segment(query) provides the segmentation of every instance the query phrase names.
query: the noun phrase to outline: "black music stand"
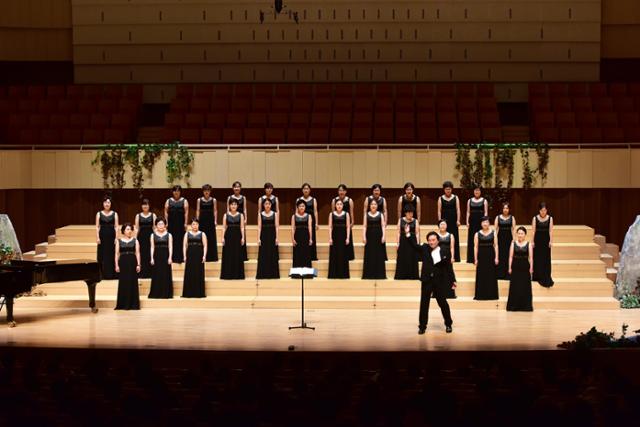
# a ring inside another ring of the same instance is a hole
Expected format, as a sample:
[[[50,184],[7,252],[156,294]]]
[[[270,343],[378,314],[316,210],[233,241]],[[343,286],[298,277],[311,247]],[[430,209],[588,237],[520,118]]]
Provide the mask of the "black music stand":
[[[306,329],[315,330],[315,327],[308,327],[304,319],[304,278],[311,279],[317,276],[317,269],[309,268],[292,268],[289,273],[289,278],[301,279],[301,321],[300,325],[296,326],[289,326],[289,330],[296,329]]]

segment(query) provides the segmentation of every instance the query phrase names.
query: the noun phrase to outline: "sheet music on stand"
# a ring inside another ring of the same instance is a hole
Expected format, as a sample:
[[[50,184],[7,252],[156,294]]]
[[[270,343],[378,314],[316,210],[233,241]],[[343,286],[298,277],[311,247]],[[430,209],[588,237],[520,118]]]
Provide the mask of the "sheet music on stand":
[[[14,259],[22,260],[22,253],[20,247],[14,228],[10,219],[8,215],[4,214],[0,214],[0,243],[12,248],[14,252]]]
[[[296,268],[291,268],[289,272],[289,277],[302,277],[306,278],[317,277],[317,269],[308,267],[294,267]]]

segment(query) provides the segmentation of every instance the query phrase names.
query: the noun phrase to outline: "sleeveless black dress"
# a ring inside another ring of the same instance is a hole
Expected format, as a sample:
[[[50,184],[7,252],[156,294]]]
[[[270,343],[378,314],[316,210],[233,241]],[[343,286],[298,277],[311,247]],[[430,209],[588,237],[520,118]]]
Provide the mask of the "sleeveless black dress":
[[[171,234],[173,239],[173,247],[172,258],[174,263],[183,263],[183,240],[185,232],[185,217],[184,219],[185,211],[184,203],[185,199],[181,197],[178,201],[172,198],[168,198],[168,230]]]
[[[241,246],[242,256],[244,261],[248,261],[248,256],[246,242],[246,222],[247,220],[245,212],[245,203],[246,199],[244,196],[236,197],[232,195],[228,196],[227,205],[231,199],[236,200],[238,204],[237,212],[245,215],[245,225],[244,229],[245,233],[245,243]]]
[[[551,276],[551,248],[549,248],[550,236],[550,225],[551,217],[548,216],[549,219],[545,221],[540,221],[537,214],[535,218],[536,224],[536,230],[534,238],[533,259],[533,280],[538,282],[542,287],[552,287],[554,282]]]
[[[348,212],[351,217],[351,221],[353,226],[354,217],[350,209],[350,199],[347,195],[342,199],[338,198],[340,197],[335,197],[333,200],[334,203],[340,200],[343,202],[343,206],[344,212]],[[355,254],[354,247],[353,238],[351,238],[347,247],[348,254],[349,260],[355,260]],[[351,227],[351,232],[353,229]]]
[[[274,195],[272,195],[268,198],[271,202],[271,209],[274,213],[278,213],[278,208],[277,197]],[[267,196],[262,194],[261,199],[262,203],[261,204],[261,212],[265,211],[264,210],[264,201],[267,200]]]
[[[244,267],[244,255],[241,243],[242,236],[242,232],[240,228],[241,214],[232,215],[226,212],[227,228],[224,236],[225,242],[222,249],[221,279],[228,280],[241,280],[245,278]]]
[[[184,274],[182,298],[202,298],[206,297],[205,288],[205,265],[202,261],[204,254],[204,248],[202,236],[202,231],[198,231],[194,236],[191,232],[187,232],[187,256]]]
[[[309,219],[310,214],[306,213],[301,217],[294,213],[295,223],[294,239],[297,243],[293,248],[293,267],[312,267],[312,248],[309,244],[308,217]]]
[[[499,263],[497,267],[497,275],[498,279],[509,279],[508,268],[510,247],[513,240],[512,230],[513,220],[513,216],[509,216],[505,221],[500,214],[498,217],[498,225],[499,229],[498,238]]]
[[[371,195],[367,197],[367,213],[369,213],[371,201],[375,199],[378,204],[378,212],[383,213],[384,211],[385,201],[386,203],[385,198],[381,196],[377,199],[373,198],[375,197]],[[385,261],[388,260],[388,256],[386,250],[386,241],[383,245],[385,249]],[[385,219],[388,221],[388,218]]]
[[[347,233],[346,223],[347,213],[345,212],[341,215],[337,215],[334,211],[332,214],[332,230],[331,237],[333,242],[330,248],[328,278],[343,279],[347,279],[350,277],[349,272],[349,248],[346,243]]]
[[[115,247],[116,241],[115,218],[115,211],[110,215],[106,215],[101,211],[99,214],[99,230],[100,244],[97,245],[97,261],[99,265],[102,279],[105,280],[117,279],[117,275],[115,271]]]
[[[148,298],[168,299],[173,298],[173,290],[172,267],[168,262],[169,256],[169,232],[163,236],[153,233],[154,245],[154,264],[151,268],[151,283],[150,292]]]
[[[419,197],[414,194],[412,200],[408,200],[405,194],[402,196],[401,209],[401,215],[403,218],[405,214],[408,209],[406,208],[409,206],[413,206],[414,218],[418,218],[418,208],[417,204],[418,198]]]
[[[442,253],[447,255],[450,260],[451,256],[451,240],[452,234],[448,232],[443,236],[438,233],[439,246]],[[456,298],[455,290],[452,287],[454,281],[454,277],[448,277],[445,282],[446,286],[446,290],[445,297],[449,299],[450,298]]]
[[[455,262],[460,262],[460,246],[459,231],[457,223],[457,196],[453,195],[451,200],[446,200],[443,195],[440,197],[441,205],[441,214],[447,225],[447,231],[452,234],[455,239],[454,246],[455,253],[454,258]]]
[[[256,279],[276,279],[280,278],[279,267],[279,258],[278,247],[276,243],[275,220],[276,216],[275,212],[268,216],[261,212],[261,220],[262,224],[259,238],[260,242],[258,253],[258,261]]]
[[[136,253],[136,240],[135,238],[130,241],[126,242],[120,239],[118,242],[119,245],[120,255],[118,264],[120,269],[117,295],[116,310],[140,310],[139,294],[138,275],[136,270],[137,264]]]
[[[409,223],[411,236],[407,238],[404,230],[407,223],[403,217],[400,223],[400,231],[401,229],[399,245],[397,252],[396,267],[394,278],[396,280],[419,280],[419,265],[418,254],[414,249],[408,239],[416,239],[415,231],[416,227],[416,220],[414,219]]]
[[[218,261],[217,239],[214,212],[214,203],[215,199],[212,197],[207,201],[202,196],[199,200],[200,204],[200,213],[199,222],[200,220],[199,228],[207,237],[208,247],[206,257],[206,262],[213,262]]]
[[[529,258],[529,242],[526,242],[524,246],[520,246],[514,242],[514,251],[512,265],[512,273],[510,277],[510,284],[507,305],[507,311],[533,311],[532,302],[532,289]]]
[[[312,262],[318,260],[317,254],[316,229],[317,219],[315,218],[314,205],[315,197],[310,197],[308,201],[301,197],[296,198],[296,207],[299,200],[303,200],[305,203],[305,213],[311,216],[312,222],[312,244],[310,248],[310,254]]]
[[[375,217],[368,213],[367,214],[366,243],[364,250],[364,258],[362,279],[386,279],[386,269],[385,264],[386,258],[386,246],[381,242],[382,236],[382,213],[379,212]]]
[[[486,236],[479,231],[475,234],[478,236],[478,263],[476,267],[475,300],[495,300],[499,298],[498,286],[498,282],[496,274],[494,240],[494,232],[492,231]]]
[[[484,205],[485,199],[481,198],[479,202],[475,202],[472,198],[469,203],[470,207],[470,212],[468,232],[467,255],[467,263],[475,263],[474,246],[474,237],[477,232],[481,230],[481,220],[484,215]]]
[[[153,213],[146,217],[139,213],[138,216],[139,231],[138,229],[137,239],[139,243],[140,250],[141,268],[139,276],[141,278],[150,278],[151,274],[150,239],[153,232]]]

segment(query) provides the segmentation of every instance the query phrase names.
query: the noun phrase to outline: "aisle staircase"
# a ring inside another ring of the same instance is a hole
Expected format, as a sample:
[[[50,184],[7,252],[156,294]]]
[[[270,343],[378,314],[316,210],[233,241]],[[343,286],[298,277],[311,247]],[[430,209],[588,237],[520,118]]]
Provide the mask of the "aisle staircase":
[[[594,229],[584,226],[556,226],[554,230],[554,243],[552,267],[555,284],[552,288],[545,288],[533,283],[534,309],[618,309],[619,303],[613,296],[613,283],[607,276],[608,268],[613,268],[614,256],[610,254],[601,255],[602,237],[594,237]],[[183,264],[174,264],[174,300],[146,299],[150,286],[150,279],[140,279],[141,304],[143,308],[158,307],[221,308],[298,308],[300,301],[300,282],[286,277],[291,265],[292,249],[289,226],[280,228],[280,272],[282,279],[270,280],[255,280],[257,251],[257,228],[250,225],[247,230],[249,260],[245,264],[246,281],[219,280],[220,262],[206,264],[206,299],[181,299]],[[396,231],[391,227],[387,234],[387,250],[389,258],[386,267],[388,280],[361,280],[364,246],[361,242],[362,228],[357,225],[354,229],[356,259],[350,263],[351,279],[343,280],[327,279],[329,244],[318,243],[318,261],[314,263],[320,277],[306,283],[306,306],[310,309],[328,308],[397,309],[416,309],[419,299],[420,287],[418,281],[397,281],[392,279],[395,268],[395,251]],[[96,259],[95,227],[88,225],[71,225],[56,230],[56,234],[45,243],[38,245],[30,255],[33,259]],[[54,308],[59,307],[86,307],[86,286],[80,282],[74,283],[40,285],[40,289],[46,295],[20,298],[17,303],[22,307]],[[500,299],[495,301],[474,301],[475,266],[462,262],[454,265],[458,280],[457,299],[450,301],[453,309],[505,309],[509,284],[506,280],[499,283]],[[115,306],[117,281],[107,280],[98,284],[97,301],[98,307],[111,308]],[[466,259],[466,227],[460,229],[462,260]],[[328,242],[328,229],[321,226],[318,235],[318,242]],[[423,231],[436,228],[428,225],[422,227]],[[218,227],[218,239],[223,231]],[[223,252],[218,243],[218,253]]]

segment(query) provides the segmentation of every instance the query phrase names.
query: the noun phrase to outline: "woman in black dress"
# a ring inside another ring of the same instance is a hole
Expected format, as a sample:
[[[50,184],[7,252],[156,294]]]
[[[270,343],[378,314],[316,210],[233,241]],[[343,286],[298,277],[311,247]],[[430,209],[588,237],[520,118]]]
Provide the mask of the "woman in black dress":
[[[349,213],[344,211],[344,204],[342,200],[336,200],[333,204],[336,208],[329,216],[328,222],[330,239],[329,241],[330,249],[328,278],[343,279],[347,279],[350,277],[349,270],[349,244],[351,240],[351,217]]]
[[[313,243],[312,237],[313,233],[313,222],[310,214],[306,213],[306,208],[307,204],[301,197],[296,204],[297,212],[293,214],[291,220],[293,252],[293,263],[292,267],[312,267],[312,254],[311,250]]]
[[[377,183],[373,184],[371,188],[372,194],[366,198],[364,203],[363,220],[363,224],[365,220],[367,215],[370,210],[371,201],[375,200],[377,203],[377,211],[381,213],[384,217],[384,228],[389,220],[387,209],[387,204],[385,198],[381,195],[382,185]],[[383,244],[384,248],[385,261],[388,260],[386,249],[386,240]]]
[[[472,198],[467,201],[466,224],[468,228],[467,251],[467,263],[475,263],[474,245],[474,241],[476,234],[481,228],[481,218],[488,216],[488,202],[482,195],[482,191],[480,186],[476,186],[473,191],[474,195]]]
[[[279,226],[277,220],[277,213],[272,210],[272,202],[270,198],[267,198],[262,201],[261,207],[262,211],[258,214],[258,243],[259,247],[258,254],[258,261],[256,279],[280,279],[279,266],[278,240],[279,234]]]
[[[301,200],[305,202],[305,213],[309,215],[312,223],[311,242],[311,261],[318,261],[317,253],[316,238],[316,233],[319,228],[318,221],[318,211],[317,200],[310,195],[311,191],[311,187],[309,183],[305,183],[301,186],[303,195],[296,200],[296,206],[298,206],[298,202]]]
[[[150,205],[149,200],[145,198],[142,201],[141,207],[142,211],[136,215],[134,223],[134,233],[140,246],[141,268],[139,278],[151,278],[151,258],[150,243],[156,218],[155,214],[150,212]]]
[[[398,218],[402,218],[404,215],[406,210],[410,205],[413,209],[415,217],[419,223],[421,220],[421,202],[419,197],[414,193],[415,189],[413,183],[407,182],[403,187],[404,195],[399,197],[397,204],[397,212]],[[405,234],[401,232],[400,234]]]
[[[178,263],[184,263],[182,245],[186,229],[187,231],[188,219],[189,205],[186,199],[181,196],[181,185],[175,185],[172,190],[172,197],[165,202],[164,212],[165,216],[168,220],[168,230],[173,238],[173,251],[172,249],[173,262]]]
[[[445,181],[443,184],[444,195],[438,198],[437,206],[438,214],[438,218],[441,218],[445,220],[447,224],[447,230],[454,238],[454,259],[456,262],[460,262],[460,255],[459,232],[460,220],[461,214],[459,198],[452,194],[453,188],[453,183],[450,181]]]
[[[516,228],[516,220],[510,213],[510,207],[509,203],[503,203],[502,208],[502,214],[495,217],[494,227],[496,231],[498,240],[498,252],[499,263],[497,267],[497,275],[498,279],[509,279],[508,267],[509,263],[509,257],[511,245]]]
[[[205,267],[207,248],[208,244],[206,235],[199,229],[199,222],[197,218],[193,218],[191,224],[191,230],[186,233],[183,240],[183,254],[186,264],[184,272],[182,298],[202,298],[206,297],[205,288]]]
[[[447,231],[447,220],[441,219],[438,224],[438,232],[437,232],[439,244],[442,252],[447,255],[453,265],[455,252],[455,237]],[[447,279],[447,285],[445,297],[448,298],[456,298],[455,289],[457,285],[454,273],[452,276]],[[452,267],[451,271],[453,271],[453,266]]]
[[[230,212],[230,205],[232,200],[235,200],[237,204],[237,212],[243,215],[243,236],[245,236],[245,239],[242,244],[241,249],[244,262],[248,260],[248,257],[246,243],[246,224],[248,216],[248,204],[244,195],[241,195],[242,185],[239,181],[235,181],[232,186],[233,194],[227,198],[227,212]]]
[[[274,187],[272,183],[268,182],[264,184],[264,190],[265,194],[258,199],[258,211],[261,212],[265,211],[264,202],[265,200],[269,200],[271,203],[271,211],[277,214],[279,213],[279,208],[278,210],[279,202],[278,197],[273,194]]]
[[[196,210],[196,218],[198,218],[200,224],[199,228],[207,237],[207,247],[206,261],[211,262],[218,261],[217,237],[216,233],[217,219],[217,200],[211,196],[212,188],[210,184],[205,184],[202,188],[203,196],[197,199]]]
[[[507,306],[507,311],[533,311],[532,302],[532,291],[531,276],[533,272],[533,251],[530,244],[525,239],[527,231],[523,226],[517,228],[516,236],[516,240],[511,243],[509,259],[509,266],[510,282]]]
[[[171,235],[166,228],[166,220],[163,218],[158,218],[155,222],[156,230],[152,234],[150,238],[151,266],[151,283],[150,292],[148,298],[168,299],[173,298],[172,259],[172,252],[173,248]]]
[[[365,214],[363,226],[363,241],[365,245],[364,252],[363,270],[362,279],[386,279],[386,269],[385,262],[387,258],[385,244],[386,238],[385,234],[386,226],[385,216],[378,210],[378,202],[372,199],[369,205],[370,211]]]
[[[229,211],[224,214],[223,221],[223,229],[224,236],[222,242],[222,250],[221,279],[228,280],[242,280],[245,278],[244,267],[244,254],[242,249],[245,241],[245,224],[244,215],[238,212],[238,200],[231,198],[228,204]]]
[[[340,184],[338,187],[338,196],[334,197],[331,202],[331,208],[332,212],[336,210],[336,202],[339,200],[343,202],[343,210],[349,214],[350,224],[350,237],[353,233],[354,219],[354,203],[352,199],[347,196],[347,186],[344,184]],[[355,260],[355,255],[353,239],[351,237],[347,248],[349,260]]]
[[[474,237],[474,245],[476,272],[475,295],[474,300],[495,300],[499,298],[498,285],[498,281],[496,273],[496,267],[499,263],[497,241],[494,231],[490,229],[490,218],[486,216],[481,218],[481,230],[477,232]]]
[[[112,200],[110,196],[104,196],[103,201],[103,209],[97,213],[95,218],[96,230],[97,254],[97,261],[99,265],[101,276],[103,280],[111,280],[117,278],[115,266],[115,244],[117,244],[116,231],[119,227],[119,218],[116,212],[111,210],[112,204]]]
[[[405,208],[404,216],[398,221],[397,248],[396,270],[394,276],[395,280],[418,280],[419,276],[418,270],[419,264],[419,254],[415,251],[413,246],[408,240],[409,238],[416,239],[416,243],[420,243],[420,234],[419,221],[413,218],[414,212],[414,206],[410,205]],[[409,224],[410,237],[406,237],[405,228]]]
[[[548,213],[547,204],[543,202],[539,204],[539,214],[534,217],[532,223],[532,232],[534,233],[533,256],[534,263],[533,280],[538,282],[542,287],[549,287],[553,286],[554,282],[551,276],[551,249],[553,245],[553,229],[554,225],[553,218]]]
[[[140,249],[138,241],[133,236],[133,226],[129,223],[125,223],[121,230],[124,237],[120,238],[115,245],[115,255],[116,271],[118,274],[118,288],[117,295],[116,310],[140,310],[138,275],[140,271]]]

